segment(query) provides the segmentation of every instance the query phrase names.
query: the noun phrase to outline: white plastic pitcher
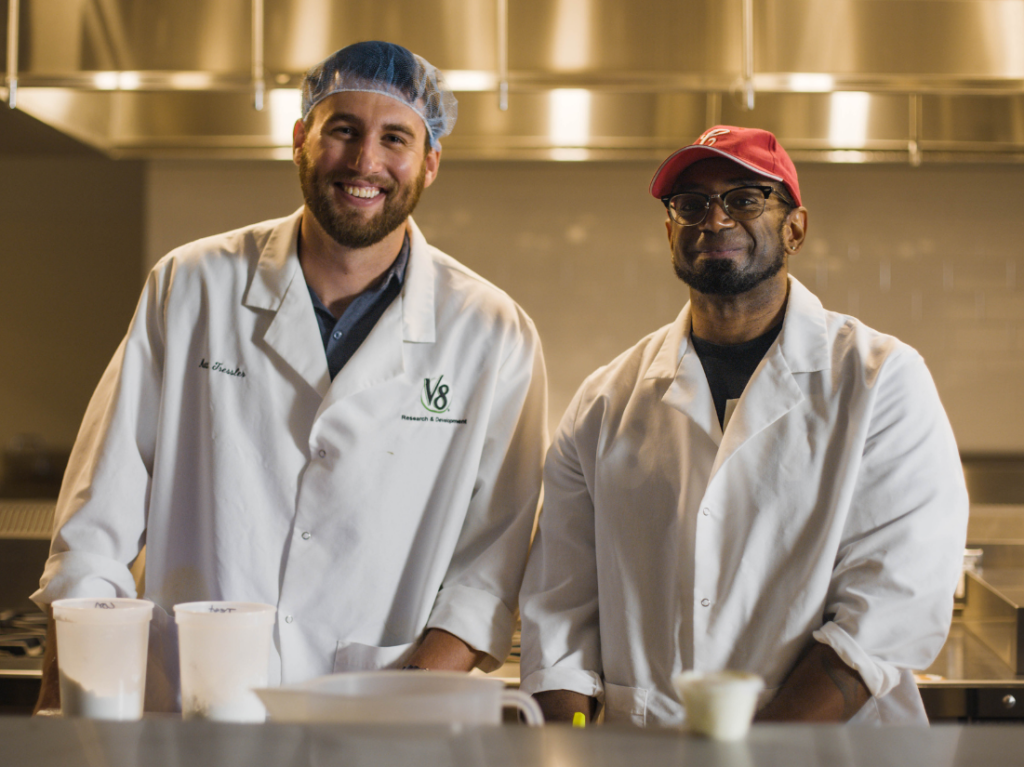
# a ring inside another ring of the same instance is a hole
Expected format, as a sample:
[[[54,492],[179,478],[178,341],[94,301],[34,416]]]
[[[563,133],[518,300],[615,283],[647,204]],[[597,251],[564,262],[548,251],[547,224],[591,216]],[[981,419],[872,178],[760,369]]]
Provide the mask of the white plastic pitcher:
[[[528,726],[541,726],[545,720],[537,703],[528,694],[507,688],[501,679],[470,675],[458,672],[381,670],[377,671],[342,673],[320,677],[298,685],[256,690],[273,721],[297,723],[430,724],[499,725],[502,720],[502,707],[518,708]]]
[[[59,651],[59,680],[63,715],[112,720],[139,720],[143,712],[149,632],[153,603],[145,600],[122,598],[79,598],[57,600],[52,603]]]
[[[267,685],[272,633],[277,609],[271,605],[244,602],[206,601],[174,605],[175,618],[178,628],[183,718],[201,718],[221,721],[260,722],[266,718],[266,711],[252,690]]]

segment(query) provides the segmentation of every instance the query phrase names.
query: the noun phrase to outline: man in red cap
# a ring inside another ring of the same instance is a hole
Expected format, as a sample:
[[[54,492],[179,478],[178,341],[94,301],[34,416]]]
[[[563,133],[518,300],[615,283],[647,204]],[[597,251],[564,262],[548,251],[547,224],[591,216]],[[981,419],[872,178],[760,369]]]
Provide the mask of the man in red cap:
[[[717,125],[663,162],[649,188],[668,210],[666,225],[674,270],[690,289],[690,301],[675,320],[591,375],[582,385],[563,418],[545,462],[545,503],[520,599],[522,614],[522,689],[537,696],[549,719],[571,719],[576,711],[591,716],[601,702],[606,721],[679,725],[687,716],[671,680],[683,670],[755,672],[766,681],[758,712],[759,719],[911,723],[928,721],[911,671],[930,665],[947,635],[966,533],[967,496],[954,437],[926,365],[913,349],[823,305],[787,271],[789,259],[805,242],[808,222],[793,163],[772,134],[762,130]]]

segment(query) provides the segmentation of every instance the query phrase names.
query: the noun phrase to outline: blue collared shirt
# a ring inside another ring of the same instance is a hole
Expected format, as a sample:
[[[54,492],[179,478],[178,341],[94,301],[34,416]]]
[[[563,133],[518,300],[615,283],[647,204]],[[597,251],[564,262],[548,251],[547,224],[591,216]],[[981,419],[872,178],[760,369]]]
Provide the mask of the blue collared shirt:
[[[361,292],[345,309],[341,317],[336,320],[311,287],[307,284],[325,349],[330,376],[332,380],[352,356],[371,331],[384,312],[401,291],[409,258],[410,246],[409,237],[407,233],[400,253],[376,286]]]

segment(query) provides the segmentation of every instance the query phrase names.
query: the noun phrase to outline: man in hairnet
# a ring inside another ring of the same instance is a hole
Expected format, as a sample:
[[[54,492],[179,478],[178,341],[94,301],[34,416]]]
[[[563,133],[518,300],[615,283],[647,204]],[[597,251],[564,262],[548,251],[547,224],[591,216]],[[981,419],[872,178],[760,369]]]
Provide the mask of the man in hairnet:
[[[368,41],[341,49],[306,74],[301,117],[294,126],[292,150],[306,204],[292,215],[183,245],[159,261],[148,278],[135,317],[91,400],[68,467],[57,510],[51,554],[34,601],[43,606],[65,597],[136,596],[130,567],[145,544],[145,598],[154,602],[146,710],[173,710],[180,704],[173,605],[198,599],[266,602],[278,608],[270,683],[292,683],[333,672],[393,668],[494,670],[509,653],[517,598],[538,500],[546,418],[546,379],[541,346],[532,320],[506,294],[427,243],[410,216],[421,194],[437,178],[443,138],[456,122],[456,101],[433,66],[398,45]],[[56,704],[56,656],[47,659],[40,708]]]
[[[952,616],[954,590],[961,570],[968,504],[956,443],[929,372],[918,352],[850,317],[828,311],[787,269],[804,242],[809,227],[794,164],[772,133],[718,125],[667,159],[656,173],[649,192],[664,203],[671,263],[691,294],[679,317],[591,375],[578,390],[555,436],[545,466],[545,502],[522,593],[522,689],[536,695],[549,718],[568,719],[602,701],[606,721],[679,725],[687,715],[672,680],[680,672],[746,671],[765,678],[760,719],[910,723],[927,721],[911,670],[929,666],[943,644]]]

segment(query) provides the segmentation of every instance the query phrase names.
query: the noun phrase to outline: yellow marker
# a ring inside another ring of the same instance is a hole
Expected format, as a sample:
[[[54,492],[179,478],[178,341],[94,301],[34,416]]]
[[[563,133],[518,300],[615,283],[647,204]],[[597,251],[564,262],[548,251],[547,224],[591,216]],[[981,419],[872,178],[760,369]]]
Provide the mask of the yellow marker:
[[[581,712],[575,712],[573,718],[572,727],[577,728],[584,728],[586,725],[586,719],[585,715]]]

